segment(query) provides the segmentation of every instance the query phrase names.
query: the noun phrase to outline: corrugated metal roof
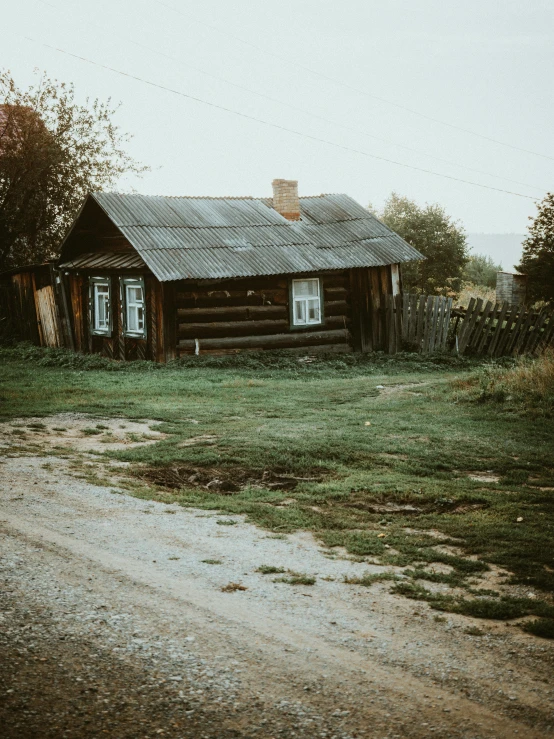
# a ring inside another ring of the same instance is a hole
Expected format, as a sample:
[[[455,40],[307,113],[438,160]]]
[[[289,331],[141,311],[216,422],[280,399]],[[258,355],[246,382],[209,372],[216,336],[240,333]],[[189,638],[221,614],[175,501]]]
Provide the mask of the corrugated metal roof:
[[[227,278],[387,265],[424,258],[421,254],[350,197],[342,194],[300,198],[301,221],[289,221],[272,209],[272,199],[236,198],[200,198],[123,195],[115,193],[94,193],[93,197],[129,241],[159,280]],[[100,267],[101,263],[94,263],[94,256],[107,260],[108,256],[87,254],[62,266]],[[114,261],[107,264],[103,261],[102,266],[124,267]],[[114,260],[124,256],[112,254]]]
[[[136,269],[145,267],[145,263],[141,257],[137,252],[94,252],[80,255],[59,265],[62,268],[76,269],[81,268],[106,269]]]

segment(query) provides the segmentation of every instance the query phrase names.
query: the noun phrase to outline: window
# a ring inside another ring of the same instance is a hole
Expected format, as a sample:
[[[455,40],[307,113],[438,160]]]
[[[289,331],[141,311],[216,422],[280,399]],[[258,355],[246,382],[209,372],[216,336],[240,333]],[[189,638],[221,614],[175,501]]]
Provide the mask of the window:
[[[91,330],[93,334],[111,336],[110,284],[109,278],[91,278],[90,285]]]
[[[141,279],[133,278],[124,278],[122,281],[122,298],[124,309],[125,334],[129,336],[142,337],[146,336],[145,317],[145,297],[144,284]]]
[[[293,326],[300,326],[318,324],[322,323],[321,312],[321,298],[320,281],[318,277],[312,279],[292,280],[292,320]]]

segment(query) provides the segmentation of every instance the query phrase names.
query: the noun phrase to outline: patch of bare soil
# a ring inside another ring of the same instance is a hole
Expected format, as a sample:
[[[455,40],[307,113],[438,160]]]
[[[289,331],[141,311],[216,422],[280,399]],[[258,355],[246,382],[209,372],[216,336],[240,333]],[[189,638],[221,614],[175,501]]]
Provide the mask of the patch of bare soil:
[[[46,417],[20,418],[0,425],[0,446],[10,446],[14,441],[39,443],[45,448],[59,447],[78,452],[97,452],[150,445],[168,436],[155,428],[161,422],[153,420],[133,421],[121,418],[110,418],[74,413],[61,413]]]
[[[490,471],[485,472],[467,472],[466,474],[468,478],[477,482],[490,483],[498,483],[500,480],[500,476]]]
[[[143,469],[139,469],[136,474],[150,483],[174,490],[195,488],[199,488],[220,494],[231,494],[239,492],[248,487],[255,487],[288,491],[296,488],[300,482],[320,482],[324,477],[324,472],[320,469],[298,476],[283,471],[251,469],[237,466],[231,467],[195,467],[187,465],[178,465],[169,467],[153,466]]]

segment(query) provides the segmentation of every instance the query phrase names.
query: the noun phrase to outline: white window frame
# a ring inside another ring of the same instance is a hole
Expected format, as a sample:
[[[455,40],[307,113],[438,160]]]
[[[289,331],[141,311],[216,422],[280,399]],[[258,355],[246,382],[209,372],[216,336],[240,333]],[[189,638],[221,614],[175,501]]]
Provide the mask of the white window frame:
[[[111,281],[109,277],[90,277],[90,284],[89,301],[91,324],[91,333],[95,335],[111,337],[112,331],[111,290]],[[107,288],[107,298],[105,302],[106,319],[103,325],[99,325],[99,299],[100,295],[99,288]]]
[[[300,328],[308,326],[319,325],[323,324],[323,307],[321,278],[317,277],[308,277],[304,278],[291,280],[291,323],[293,328]],[[312,282],[317,284],[317,294],[311,297],[295,295],[295,286],[299,283]],[[317,308],[318,316],[314,319],[309,319],[309,304],[317,301]],[[305,320],[299,319],[297,313],[297,304],[304,304],[303,312]]]
[[[130,277],[121,278],[120,285],[121,301],[123,316],[124,335],[129,337],[142,338],[146,338],[146,301],[144,281],[142,278]],[[129,329],[129,308],[142,308],[142,328],[136,329]],[[128,298],[128,289],[141,288],[143,297],[142,301],[136,301],[130,302]]]

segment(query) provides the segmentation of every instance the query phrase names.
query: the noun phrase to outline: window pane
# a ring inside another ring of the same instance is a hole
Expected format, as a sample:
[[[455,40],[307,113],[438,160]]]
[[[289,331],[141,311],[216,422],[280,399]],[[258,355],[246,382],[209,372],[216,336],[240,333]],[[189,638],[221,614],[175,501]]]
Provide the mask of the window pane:
[[[298,301],[295,301],[295,324],[304,324],[306,321],[306,302],[302,300]]]
[[[144,321],[143,308],[141,307],[137,307],[137,322],[138,330],[142,331],[144,328]]]
[[[127,327],[128,331],[137,332],[138,330],[137,310],[136,306],[132,305],[128,305],[127,310]]]
[[[308,322],[312,322],[316,323],[320,321],[320,308],[319,299],[311,300],[307,301],[308,305]]]
[[[106,304],[105,299],[103,295],[99,295],[97,303],[97,324],[98,328],[104,328],[106,321]]]
[[[128,298],[129,302],[134,303],[142,303],[142,288],[133,286],[128,288]]]
[[[94,303],[93,307],[94,311],[94,329],[100,331],[107,331],[109,328],[109,285],[100,283],[100,284],[95,283],[93,286]]]
[[[311,279],[309,280],[303,280],[293,281],[293,291],[294,297],[314,297],[319,295],[319,279]]]

